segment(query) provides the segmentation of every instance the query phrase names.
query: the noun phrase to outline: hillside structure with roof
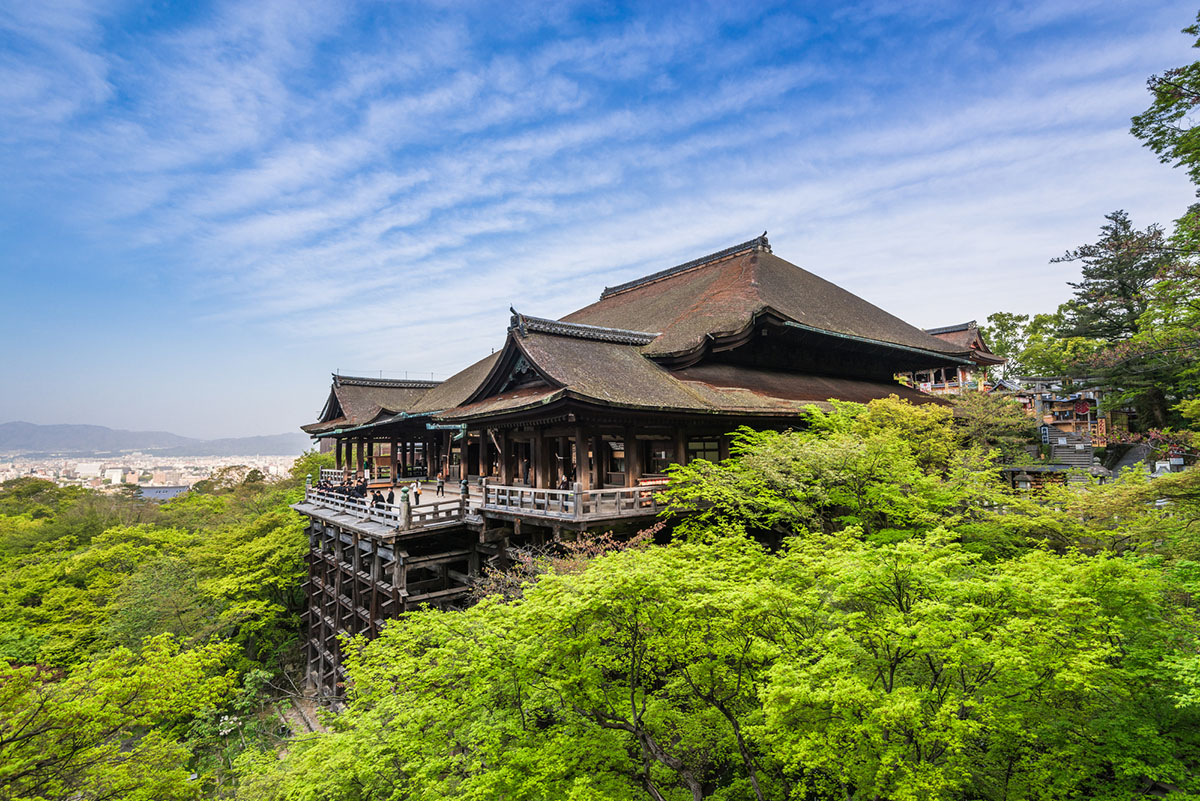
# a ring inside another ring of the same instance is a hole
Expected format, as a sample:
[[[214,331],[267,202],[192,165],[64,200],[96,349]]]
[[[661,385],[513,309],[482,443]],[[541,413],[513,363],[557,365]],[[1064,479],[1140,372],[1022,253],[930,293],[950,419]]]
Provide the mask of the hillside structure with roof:
[[[985,341],[976,321],[970,321],[954,325],[925,329],[925,333],[937,338],[969,354],[970,364],[931,366],[923,370],[903,373],[899,375],[903,382],[927,393],[939,395],[956,394],[966,391],[990,391],[993,385],[988,374],[988,368],[997,367],[1006,363],[1006,359],[992,352]]]
[[[396,504],[373,505],[313,487],[297,509],[310,517],[310,667],[315,681],[331,689],[338,679],[337,633],[376,632],[382,621],[422,603],[453,604],[462,600],[483,563],[507,559],[511,548],[591,529],[641,525],[658,513],[653,487],[665,483],[667,467],[700,458],[715,461],[729,456],[730,433],[740,426],[780,430],[802,426],[808,407],[830,408],[830,400],[866,402],[894,394],[918,404],[945,401],[897,382],[897,375],[976,368],[979,347],[922,331],[834,284],[775,255],[766,236],[604,290],[596,302],[556,320],[513,309],[495,351],[442,382],[405,382],[336,376],[319,420],[303,428],[317,439],[335,441],[336,466],[326,480],[363,479],[375,486],[402,488]],[[445,499],[427,491],[418,505],[403,487],[411,475],[430,479],[441,473],[451,489]]]

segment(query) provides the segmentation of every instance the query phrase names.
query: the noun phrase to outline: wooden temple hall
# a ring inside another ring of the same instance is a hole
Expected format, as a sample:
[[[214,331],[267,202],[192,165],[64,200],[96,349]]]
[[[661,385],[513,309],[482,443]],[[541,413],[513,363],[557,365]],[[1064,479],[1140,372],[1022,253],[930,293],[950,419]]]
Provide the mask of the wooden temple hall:
[[[316,439],[333,442],[337,468],[321,478],[335,482],[363,478],[378,488],[446,475],[445,499],[426,486],[418,505],[398,490],[395,505],[375,506],[313,486],[297,509],[310,518],[309,641],[310,675],[325,690],[336,695],[339,680],[338,633],[375,633],[386,619],[425,603],[444,606],[465,603],[473,576],[487,563],[506,560],[511,549],[580,531],[644,525],[657,514],[653,487],[664,482],[668,465],[700,458],[715,461],[728,455],[729,433],[740,426],[779,429],[799,426],[807,406],[827,407],[830,399],[864,402],[893,394],[918,402],[943,402],[896,381],[898,374],[974,367],[969,347],[935,337],[773,254],[765,236],[604,290],[596,302],[556,320],[514,311],[497,350],[442,382],[336,377],[319,420],[303,428]]]

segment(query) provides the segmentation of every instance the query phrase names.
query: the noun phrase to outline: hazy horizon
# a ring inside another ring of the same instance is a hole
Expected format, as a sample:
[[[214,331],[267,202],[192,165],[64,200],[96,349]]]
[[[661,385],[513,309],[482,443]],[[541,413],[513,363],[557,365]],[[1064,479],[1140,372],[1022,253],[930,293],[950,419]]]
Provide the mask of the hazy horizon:
[[[1097,237],[1105,213],[1127,208],[1137,226],[1171,223],[1195,198],[1186,175],[1163,165],[1128,132],[1130,116],[1148,107],[1147,77],[1195,59],[1191,39],[1177,31],[1195,20],[1195,7],[1178,2],[874,3],[809,5],[802,12],[774,4],[646,5],[623,9],[564,4],[373,5],[275,0],[146,7],[128,3],[14,5],[1,17],[0,162],[8,190],[0,200],[5,284],[0,310],[22,344],[4,348],[9,390],[0,401],[0,419],[167,431],[201,439],[292,431],[318,417],[332,373],[444,378],[502,345],[510,304],[531,315],[556,318],[597,299],[601,289],[769,232],[775,253],[924,328],[984,318],[993,311],[1044,312],[1066,299],[1078,267],[1048,260]]]

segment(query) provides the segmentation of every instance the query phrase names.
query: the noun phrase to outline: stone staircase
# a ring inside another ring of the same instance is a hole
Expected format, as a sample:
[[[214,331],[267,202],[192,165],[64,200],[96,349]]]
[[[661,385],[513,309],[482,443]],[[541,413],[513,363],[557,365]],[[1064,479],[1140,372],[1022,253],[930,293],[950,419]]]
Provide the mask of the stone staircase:
[[[1052,431],[1050,437],[1051,452],[1050,457],[1050,463],[1068,465],[1085,469],[1091,468],[1093,464],[1093,447],[1090,435],[1073,432]]]

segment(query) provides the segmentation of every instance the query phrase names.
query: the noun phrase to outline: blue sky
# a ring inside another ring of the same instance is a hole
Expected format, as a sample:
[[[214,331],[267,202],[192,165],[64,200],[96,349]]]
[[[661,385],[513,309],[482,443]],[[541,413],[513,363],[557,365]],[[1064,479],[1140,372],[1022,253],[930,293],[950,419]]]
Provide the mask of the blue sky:
[[[1047,312],[1067,297],[1075,268],[1048,259],[1095,237],[1106,212],[1125,207],[1138,225],[1170,222],[1194,199],[1191,185],[1128,135],[1129,117],[1147,106],[1146,77],[1197,57],[1179,29],[1194,20],[1195,7],[1175,2],[945,2],[602,4],[262,2],[194,3],[0,1],[0,308],[5,328],[0,421],[79,422],[211,437],[274,433],[312,421],[324,401],[330,372],[444,377],[502,344],[510,303],[525,313],[556,318],[595,299],[601,289],[770,231],[774,251],[922,327],[980,319],[997,310]]]

